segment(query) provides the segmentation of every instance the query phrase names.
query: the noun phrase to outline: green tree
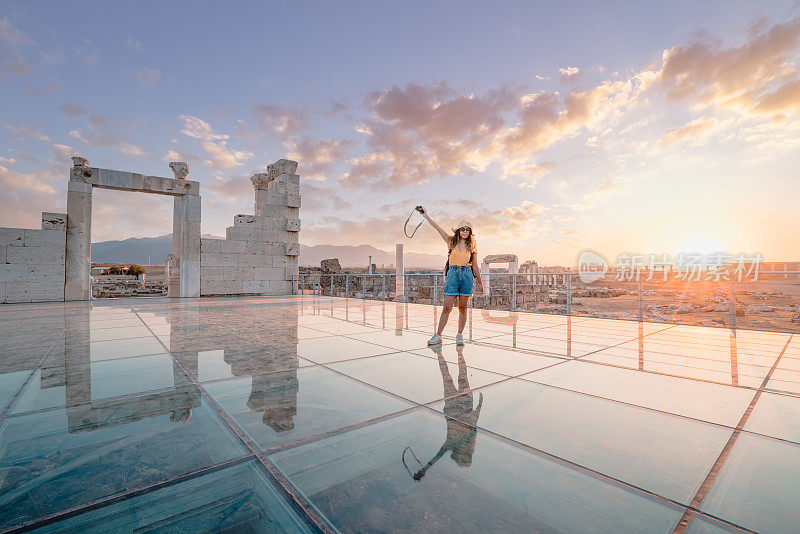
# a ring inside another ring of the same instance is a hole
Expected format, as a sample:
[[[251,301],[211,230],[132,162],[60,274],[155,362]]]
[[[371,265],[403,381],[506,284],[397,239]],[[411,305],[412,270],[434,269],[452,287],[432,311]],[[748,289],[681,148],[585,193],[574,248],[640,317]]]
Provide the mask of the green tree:
[[[140,274],[144,274],[145,270],[139,265],[133,264],[127,269],[126,274],[129,275],[137,276]]]

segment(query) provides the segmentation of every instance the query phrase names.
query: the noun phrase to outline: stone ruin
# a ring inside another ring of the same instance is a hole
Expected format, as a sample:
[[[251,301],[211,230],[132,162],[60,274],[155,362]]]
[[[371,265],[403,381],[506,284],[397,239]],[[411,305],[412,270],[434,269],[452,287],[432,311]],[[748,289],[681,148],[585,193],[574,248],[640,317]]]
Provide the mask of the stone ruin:
[[[519,273],[525,273],[528,275],[521,278],[527,282],[534,285],[551,286],[566,285],[566,280],[567,276],[566,271],[563,267],[551,267],[539,266],[536,261],[525,261],[519,268]],[[549,274],[538,274],[536,273],[544,273],[547,272]],[[563,274],[553,271],[561,271]]]
[[[320,266],[322,273],[326,274],[330,274],[341,273],[342,269],[340,264],[338,258],[334,258],[330,259],[322,259]]]
[[[90,266],[92,193],[94,187],[173,196],[173,249],[167,260],[165,276],[168,281],[170,297],[196,297],[210,295],[271,295],[292,293],[292,277],[298,274],[300,209],[299,175],[295,174],[298,162],[282,159],[266,167],[268,172],[255,174],[251,178],[255,191],[254,215],[235,215],[234,226],[227,228],[226,239],[201,239],[201,200],[198,182],[188,180],[189,166],[186,162],[170,162],[175,179],[92,167],[86,158],[74,156],[67,189],[67,214],[43,213],[41,229],[0,228],[0,302],[87,300],[91,298]]]
[[[227,228],[226,239],[201,239],[201,295],[237,295],[241,294],[274,295],[291,293],[291,276],[298,277],[299,236],[300,228],[299,210],[300,206],[299,175],[294,174],[299,163],[283,159],[267,167],[267,172],[251,175],[251,181],[255,189],[254,215],[235,215],[234,226]]]
[[[490,273],[489,265],[493,263],[508,263],[508,273],[518,273],[518,259],[516,255],[512,254],[504,254],[502,255],[489,255],[484,257],[481,266],[481,273]],[[491,280],[491,276],[482,277],[485,296],[490,294]]]

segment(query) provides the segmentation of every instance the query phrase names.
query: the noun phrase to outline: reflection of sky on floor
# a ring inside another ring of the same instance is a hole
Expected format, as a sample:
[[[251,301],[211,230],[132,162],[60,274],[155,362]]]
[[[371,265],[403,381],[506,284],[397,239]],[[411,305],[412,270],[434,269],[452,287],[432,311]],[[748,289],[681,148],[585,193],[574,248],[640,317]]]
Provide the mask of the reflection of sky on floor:
[[[0,530],[19,527],[57,531],[219,530],[286,531],[432,531],[697,532],[737,530],[791,532],[800,519],[794,498],[800,491],[800,341],[787,334],[526,314],[493,314],[471,309],[463,348],[454,345],[455,319],[450,321],[441,347],[426,347],[439,310],[427,305],[296,296],[292,297],[184,300],[154,299],[102,301],[92,308],[82,303],[2,305],[0,314]]]

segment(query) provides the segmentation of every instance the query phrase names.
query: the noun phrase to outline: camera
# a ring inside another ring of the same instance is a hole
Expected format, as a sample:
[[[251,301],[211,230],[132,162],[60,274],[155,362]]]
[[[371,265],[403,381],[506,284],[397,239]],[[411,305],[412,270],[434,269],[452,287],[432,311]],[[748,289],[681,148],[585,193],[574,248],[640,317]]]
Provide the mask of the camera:
[[[415,207],[415,210],[421,213],[424,213],[424,208],[420,205]]]

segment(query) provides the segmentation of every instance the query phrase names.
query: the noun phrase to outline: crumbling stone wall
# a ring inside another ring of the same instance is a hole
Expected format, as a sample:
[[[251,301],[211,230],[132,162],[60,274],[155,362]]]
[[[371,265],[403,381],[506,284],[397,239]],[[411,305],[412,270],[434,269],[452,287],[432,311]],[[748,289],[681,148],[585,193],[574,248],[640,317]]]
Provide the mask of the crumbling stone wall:
[[[295,174],[298,162],[282,159],[267,167],[267,172],[254,174],[251,178],[255,191],[254,215],[235,215],[234,226],[227,228],[226,239],[201,239],[201,295],[236,295],[245,294],[278,295],[291,293],[291,276],[298,276],[299,236],[300,227],[299,210],[300,206],[299,175]]]
[[[66,214],[50,213],[44,212],[42,216],[41,229],[0,228],[0,302],[5,303],[47,301],[64,301],[65,272]]]

